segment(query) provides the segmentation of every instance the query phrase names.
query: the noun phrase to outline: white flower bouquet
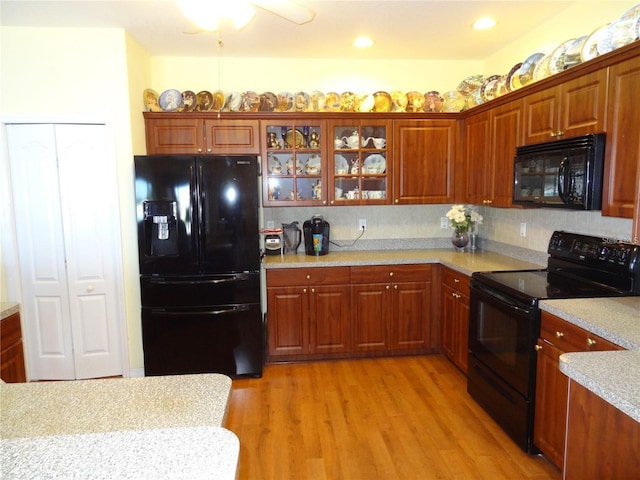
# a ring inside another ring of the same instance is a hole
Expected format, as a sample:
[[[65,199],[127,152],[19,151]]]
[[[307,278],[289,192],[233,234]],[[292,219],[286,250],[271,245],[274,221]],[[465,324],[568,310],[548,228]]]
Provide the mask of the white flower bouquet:
[[[479,214],[474,206],[466,206],[461,204],[457,204],[452,206],[450,210],[447,212],[446,216],[449,220],[451,227],[459,232],[473,231],[476,225],[482,224],[483,219],[482,215]]]

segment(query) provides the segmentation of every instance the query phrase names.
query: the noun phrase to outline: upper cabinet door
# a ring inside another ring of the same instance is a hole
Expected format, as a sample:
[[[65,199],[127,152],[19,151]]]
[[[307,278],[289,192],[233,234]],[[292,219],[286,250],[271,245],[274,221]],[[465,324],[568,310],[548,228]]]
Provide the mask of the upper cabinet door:
[[[607,126],[605,175],[603,187],[603,200],[602,211],[603,215],[630,218],[634,217],[635,204],[640,193],[638,183],[640,151],[640,110],[637,105],[640,88],[640,57],[636,57],[610,67],[608,114]],[[636,210],[635,237],[640,236],[640,227],[637,220],[638,214]]]
[[[194,154],[203,153],[204,145],[204,124],[201,118],[186,116],[173,116],[165,118],[151,118],[145,117],[146,135],[146,145],[148,154]]]
[[[394,120],[393,204],[436,204],[454,202],[454,169],[457,120]]]

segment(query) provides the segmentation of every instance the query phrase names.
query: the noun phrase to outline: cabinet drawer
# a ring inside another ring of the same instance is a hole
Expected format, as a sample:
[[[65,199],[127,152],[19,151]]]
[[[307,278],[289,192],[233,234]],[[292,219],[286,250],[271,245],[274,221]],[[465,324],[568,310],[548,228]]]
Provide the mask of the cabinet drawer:
[[[266,271],[267,287],[280,286],[309,285],[326,285],[349,284],[350,278],[350,267],[319,267],[317,268],[301,268],[279,269],[270,269]]]
[[[386,283],[389,282],[415,282],[430,281],[432,266],[429,264],[416,264],[414,265],[390,265],[351,267],[351,283],[356,284]]]
[[[469,277],[446,267],[442,267],[442,283],[447,286],[459,292],[464,295],[469,296]]]
[[[556,316],[543,311],[541,318],[541,337],[554,345],[564,352],[581,351],[594,351],[621,350],[624,349],[582,328],[572,324]]]
[[[22,337],[21,332],[20,316],[19,313],[15,313],[2,320],[0,327],[1,336],[0,337],[0,350],[4,350],[19,341]]]

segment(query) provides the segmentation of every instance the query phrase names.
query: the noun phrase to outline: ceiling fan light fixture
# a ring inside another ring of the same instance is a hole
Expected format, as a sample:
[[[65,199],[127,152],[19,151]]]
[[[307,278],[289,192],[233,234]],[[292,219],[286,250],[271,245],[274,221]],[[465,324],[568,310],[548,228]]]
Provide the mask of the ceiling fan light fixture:
[[[373,41],[370,37],[363,35],[361,35],[355,39],[353,45],[357,48],[368,48],[372,46],[374,42]]]
[[[473,25],[473,28],[477,30],[484,30],[492,28],[496,25],[496,20],[490,17],[482,17],[475,21]]]
[[[177,0],[177,4],[185,16],[199,27],[205,30],[212,31],[216,31],[219,26],[220,20],[224,18],[231,20],[235,27],[239,30],[248,24],[254,17],[255,11],[251,6],[248,1],[236,0]]]

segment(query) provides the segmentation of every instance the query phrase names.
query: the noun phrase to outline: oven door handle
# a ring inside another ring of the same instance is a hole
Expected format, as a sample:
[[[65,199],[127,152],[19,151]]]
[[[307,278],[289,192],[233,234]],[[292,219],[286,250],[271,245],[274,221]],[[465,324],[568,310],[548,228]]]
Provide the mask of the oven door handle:
[[[484,289],[480,288],[479,290],[485,294],[498,300],[506,305],[510,309],[523,315],[528,315],[532,312],[530,308],[523,307],[516,303],[512,301],[509,297],[498,292],[494,290],[488,291]]]
[[[167,285],[192,285],[215,284],[220,284],[231,283],[241,281],[245,281],[249,279],[249,275],[244,273],[238,273],[240,274],[235,274],[225,277],[202,280],[193,279],[191,280],[169,280],[162,278],[152,278],[148,280],[150,284]]]
[[[168,311],[164,309],[152,309],[151,312],[157,314],[159,313],[168,316],[185,316],[183,317],[192,316],[213,316],[222,315],[245,311],[249,311],[249,306],[242,304],[229,308],[217,309],[205,310],[183,311]]]

